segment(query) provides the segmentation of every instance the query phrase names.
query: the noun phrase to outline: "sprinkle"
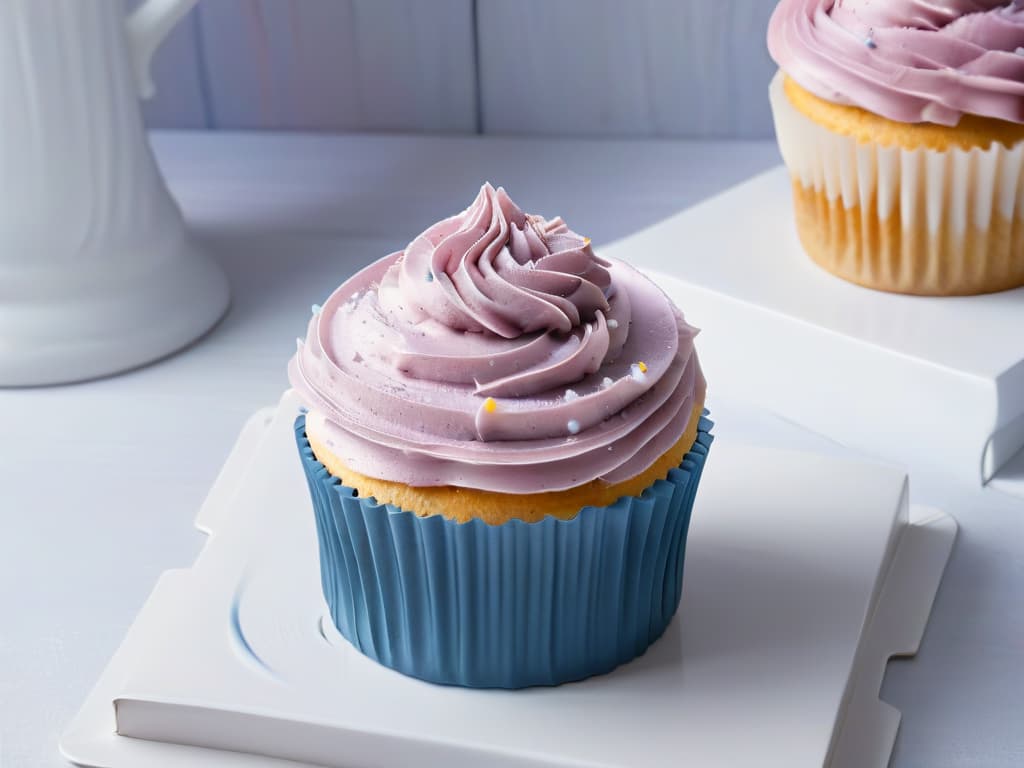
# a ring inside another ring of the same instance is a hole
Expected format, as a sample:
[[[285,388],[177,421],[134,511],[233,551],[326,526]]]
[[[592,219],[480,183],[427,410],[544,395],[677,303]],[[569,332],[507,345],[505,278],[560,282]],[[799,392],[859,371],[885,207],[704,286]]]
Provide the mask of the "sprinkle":
[[[489,397],[485,399],[483,406],[485,411],[489,413],[494,413],[497,409],[497,403],[493,397]]]
[[[300,406],[298,410],[299,410],[299,413],[304,415],[308,413],[308,408],[304,406]]]
[[[877,45],[875,41],[870,37],[865,39],[864,44],[870,49],[876,49]]]
[[[313,315],[317,315],[321,313],[322,308],[321,305],[314,303],[311,307],[311,311]]]
[[[647,365],[642,361],[641,361],[637,363],[638,370],[639,369],[642,373],[646,373],[648,369]]]
[[[647,368],[647,366],[642,362],[631,365],[631,375],[634,380],[638,382],[643,382]]]
[[[591,238],[587,237],[584,237],[584,247],[588,247],[591,243]]]
[[[611,378],[606,376],[603,379],[601,384],[603,388],[608,388],[612,386],[614,382]]]
[[[567,424],[567,428],[570,433],[575,435],[580,432],[580,423],[575,419],[570,419]]]
[[[488,361],[488,365],[491,367],[494,367],[495,365],[495,361],[492,359]]]
[[[614,330],[618,328],[619,324],[617,320],[613,319],[609,319],[607,322],[608,329]]]
[[[571,402],[577,400],[579,397],[578,393],[572,389],[567,389],[564,395],[565,402]]]
[[[431,270],[428,269],[425,278],[426,282],[433,282],[435,278]]]

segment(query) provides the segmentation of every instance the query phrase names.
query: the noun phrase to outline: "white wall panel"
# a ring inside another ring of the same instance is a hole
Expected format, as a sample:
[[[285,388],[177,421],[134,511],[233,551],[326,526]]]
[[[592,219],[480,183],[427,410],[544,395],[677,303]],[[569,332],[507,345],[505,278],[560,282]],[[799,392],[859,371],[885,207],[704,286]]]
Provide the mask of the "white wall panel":
[[[173,105],[187,98],[203,104],[205,121],[210,128],[297,129],[319,131],[390,131],[475,132],[477,116],[475,71],[473,53],[472,0],[202,0],[159,54],[158,97],[146,112],[153,127],[173,127],[183,122]],[[196,67],[200,77],[196,86],[178,76],[177,68]],[[190,38],[193,51],[180,38]]]
[[[772,135],[766,90],[774,68],[765,47],[765,30],[776,0],[482,0],[478,4],[478,30],[483,131],[489,133],[531,133],[561,135],[696,136],[760,137]]]
[[[766,89],[774,68],[765,48],[765,29],[776,0],[202,0],[156,55],[157,96],[145,109],[151,127],[336,131],[386,131],[614,136],[758,138],[772,135]]]

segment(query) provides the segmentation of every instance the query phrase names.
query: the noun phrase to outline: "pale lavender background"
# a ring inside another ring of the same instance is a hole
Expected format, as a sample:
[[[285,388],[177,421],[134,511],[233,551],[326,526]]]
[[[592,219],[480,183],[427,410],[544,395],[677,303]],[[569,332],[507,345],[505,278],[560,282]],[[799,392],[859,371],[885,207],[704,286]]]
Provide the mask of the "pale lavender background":
[[[144,108],[149,126],[157,128],[305,130],[323,132],[415,132],[660,137],[760,138],[773,135],[765,91],[774,68],[764,47],[765,28],[775,0],[373,0],[202,0],[156,55],[157,97]]]

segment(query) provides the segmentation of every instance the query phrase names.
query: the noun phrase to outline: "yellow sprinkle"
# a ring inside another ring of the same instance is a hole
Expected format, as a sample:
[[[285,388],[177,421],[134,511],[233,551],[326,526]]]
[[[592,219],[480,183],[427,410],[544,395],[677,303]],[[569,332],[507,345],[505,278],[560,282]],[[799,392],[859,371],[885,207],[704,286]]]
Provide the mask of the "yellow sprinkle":
[[[484,402],[484,410],[489,413],[495,412],[497,408],[497,404],[493,397],[487,397]]]
[[[646,373],[648,369],[648,366],[642,361],[641,361],[637,363],[637,366],[641,373]]]
[[[584,241],[584,247],[589,246],[591,243],[591,238],[585,236]]]

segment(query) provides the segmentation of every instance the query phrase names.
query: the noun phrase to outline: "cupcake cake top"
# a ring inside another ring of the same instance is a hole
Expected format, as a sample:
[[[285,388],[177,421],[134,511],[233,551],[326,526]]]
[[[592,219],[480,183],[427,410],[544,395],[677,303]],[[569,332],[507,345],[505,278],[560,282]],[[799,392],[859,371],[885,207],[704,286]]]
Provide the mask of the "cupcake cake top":
[[[927,122],[953,126],[966,114],[1024,123],[1024,2],[1017,0],[781,0],[771,19],[768,34],[769,51],[779,67],[805,89],[833,103],[859,107],[891,120],[910,123]]]
[[[470,208],[423,231],[405,250],[376,261],[340,286],[313,316],[289,366],[290,381],[310,410],[307,423],[314,424],[330,450],[352,469],[367,476],[419,486],[450,485],[508,493],[530,493],[567,489],[598,479],[617,484],[645,471],[683,436],[695,405],[703,400],[705,384],[693,346],[694,331],[661,290],[629,265],[595,256],[588,239],[575,233],[560,219],[524,214],[502,189],[485,184]]]

